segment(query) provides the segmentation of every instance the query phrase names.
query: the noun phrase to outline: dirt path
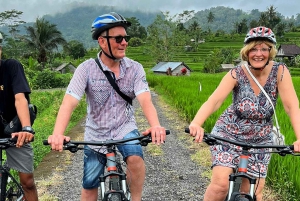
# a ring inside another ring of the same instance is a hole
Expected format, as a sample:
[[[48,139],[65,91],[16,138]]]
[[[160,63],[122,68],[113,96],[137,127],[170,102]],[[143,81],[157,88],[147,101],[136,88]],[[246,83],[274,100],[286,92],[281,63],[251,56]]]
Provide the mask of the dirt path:
[[[162,155],[155,151],[155,147],[147,146],[144,150],[144,155],[146,166],[146,180],[143,193],[143,201],[168,201],[172,200],[195,201],[201,201],[203,198],[204,190],[207,183],[207,179],[201,177],[201,173],[206,169],[195,164],[190,157],[193,152],[188,146],[185,140],[182,140],[183,130],[187,123],[182,121],[157,95],[153,93],[153,101],[159,114],[161,124],[166,128],[171,130],[171,135],[168,136],[165,144],[161,146]],[[63,153],[52,152],[47,156],[35,171],[35,176],[41,201],[52,201],[56,200],[69,201],[79,200],[80,196],[82,169],[82,152],[73,154],[69,152],[61,152]],[[138,105],[135,101],[136,113],[136,117],[140,131],[149,126],[144,118],[140,109],[138,109]],[[83,134],[83,124],[82,122],[70,131],[72,140],[82,140]]]

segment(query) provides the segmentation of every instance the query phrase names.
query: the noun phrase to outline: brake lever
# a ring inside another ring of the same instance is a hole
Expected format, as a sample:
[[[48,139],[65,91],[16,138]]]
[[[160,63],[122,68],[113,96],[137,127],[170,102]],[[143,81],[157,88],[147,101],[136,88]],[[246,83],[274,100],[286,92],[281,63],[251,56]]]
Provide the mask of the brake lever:
[[[78,145],[76,145],[72,143],[68,142],[70,143],[67,143],[65,144],[63,149],[66,150],[68,150],[73,153],[77,152],[79,149],[78,150]]]
[[[141,147],[142,146],[147,146],[149,142],[150,144],[152,141],[152,139],[150,135],[147,135],[146,137],[140,140]]]
[[[217,144],[217,140],[214,138],[207,136],[209,135],[204,135],[203,140],[204,142],[210,146]]]

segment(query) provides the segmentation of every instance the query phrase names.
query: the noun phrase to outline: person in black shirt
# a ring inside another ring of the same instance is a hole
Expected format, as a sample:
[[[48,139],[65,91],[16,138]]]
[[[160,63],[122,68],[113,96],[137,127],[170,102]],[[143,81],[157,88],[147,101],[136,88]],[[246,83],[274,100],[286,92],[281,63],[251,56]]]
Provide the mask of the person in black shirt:
[[[37,201],[38,197],[33,175],[33,149],[30,143],[34,136],[34,131],[31,126],[29,110],[28,109],[30,89],[24,71],[22,64],[18,61],[13,59],[2,60],[1,56],[2,52],[2,42],[3,38],[0,32],[0,137],[19,137],[15,147],[6,148],[7,163],[6,165],[10,168],[14,169],[19,172],[20,182],[23,188],[25,195],[26,201]],[[3,122],[10,122],[17,114],[22,125],[22,131],[15,133],[13,133],[9,136],[5,135]]]

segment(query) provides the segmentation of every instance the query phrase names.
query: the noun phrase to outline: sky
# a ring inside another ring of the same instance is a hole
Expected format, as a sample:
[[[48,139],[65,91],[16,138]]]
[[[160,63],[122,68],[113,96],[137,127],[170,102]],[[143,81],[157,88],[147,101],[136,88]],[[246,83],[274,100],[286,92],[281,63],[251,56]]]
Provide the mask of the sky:
[[[195,10],[195,12],[213,7],[222,6],[238,9],[248,12],[254,9],[258,9],[260,11],[266,11],[270,4],[274,6],[278,12],[287,17],[296,16],[299,12],[300,0],[146,0],[83,0],[13,0],[0,0],[0,12],[14,9],[23,12],[22,19],[27,22],[33,22],[38,17],[48,14],[54,14],[72,8],[73,3],[79,5],[83,2],[93,5],[120,6],[126,9],[132,9],[144,11],[170,11],[171,14],[175,14],[180,13],[185,10]]]

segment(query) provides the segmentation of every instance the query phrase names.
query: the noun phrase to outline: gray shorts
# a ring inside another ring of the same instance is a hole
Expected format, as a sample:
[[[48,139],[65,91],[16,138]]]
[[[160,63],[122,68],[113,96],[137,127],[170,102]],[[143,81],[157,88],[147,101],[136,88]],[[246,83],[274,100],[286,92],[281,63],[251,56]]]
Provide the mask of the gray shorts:
[[[14,147],[10,147],[4,151],[6,151],[7,160],[5,165],[10,168],[15,170],[19,172],[26,173],[33,173],[34,169],[33,164],[33,149],[31,145],[32,144],[26,144],[21,147],[21,148]]]

